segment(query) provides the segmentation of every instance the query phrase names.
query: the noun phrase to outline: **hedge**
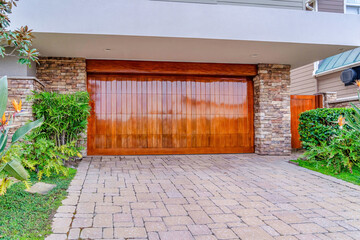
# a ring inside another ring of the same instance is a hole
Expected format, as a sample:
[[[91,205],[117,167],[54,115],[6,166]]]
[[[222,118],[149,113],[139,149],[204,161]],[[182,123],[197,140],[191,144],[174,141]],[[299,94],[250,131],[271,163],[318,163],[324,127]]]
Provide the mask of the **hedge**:
[[[318,109],[311,110],[301,113],[299,120],[299,133],[303,148],[308,149],[313,145],[320,145],[321,142],[325,141],[329,141],[332,136],[336,135],[340,131],[339,126],[337,122],[339,116],[341,115],[345,116],[346,111],[350,115],[354,114],[354,109],[350,108],[320,108]],[[349,128],[346,124],[344,128]]]

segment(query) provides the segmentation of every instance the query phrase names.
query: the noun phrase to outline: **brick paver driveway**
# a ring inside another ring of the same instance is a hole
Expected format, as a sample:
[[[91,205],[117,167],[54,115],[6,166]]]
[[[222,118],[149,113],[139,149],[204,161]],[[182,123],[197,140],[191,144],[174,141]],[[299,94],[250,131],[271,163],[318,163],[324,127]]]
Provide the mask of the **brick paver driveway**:
[[[196,239],[200,240],[211,239],[334,239],[360,239],[360,192],[358,187],[299,167],[288,163],[284,157],[265,157],[252,154],[240,154],[238,155],[200,155],[120,157],[90,157],[83,160],[79,167],[78,172],[69,189],[69,196],[55,215],[53,226],[54,233],[48,239],[166,239],[175,240]]]

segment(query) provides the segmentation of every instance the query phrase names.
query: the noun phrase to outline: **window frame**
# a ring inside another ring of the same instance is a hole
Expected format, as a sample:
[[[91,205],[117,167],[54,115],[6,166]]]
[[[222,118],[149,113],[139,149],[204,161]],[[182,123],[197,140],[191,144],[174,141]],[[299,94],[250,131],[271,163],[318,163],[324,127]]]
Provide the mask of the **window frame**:
[[[348,13],[347,12],[347,6],[358,7],[360,11],[360,9],[360,3],[347,3],[347,0],[344,0],[344,14],[350,14]],[[360,15],[360,13],[359,11],[359,14],[356,15]]]

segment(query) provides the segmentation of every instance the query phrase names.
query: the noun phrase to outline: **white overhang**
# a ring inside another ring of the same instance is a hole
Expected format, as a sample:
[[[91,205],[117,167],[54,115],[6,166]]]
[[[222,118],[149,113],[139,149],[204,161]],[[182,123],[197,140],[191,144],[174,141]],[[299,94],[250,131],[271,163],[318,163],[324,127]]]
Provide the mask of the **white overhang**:
[[[82,57],[94,59],[159,60],[168,61],[207,62],[242,63],[286,63],[296,67],[360,46],[360,28],[355,27],[360,23],[360,16],[331,13],[309,12],[305,11],[241,6],[186,3],[162,2],[146,0],[109,0],[105,1],[91,0],[27,0],[20,1],[12,16],[12,28],[27,25],[34,30],[36,38],[34,45],[45,56]]]

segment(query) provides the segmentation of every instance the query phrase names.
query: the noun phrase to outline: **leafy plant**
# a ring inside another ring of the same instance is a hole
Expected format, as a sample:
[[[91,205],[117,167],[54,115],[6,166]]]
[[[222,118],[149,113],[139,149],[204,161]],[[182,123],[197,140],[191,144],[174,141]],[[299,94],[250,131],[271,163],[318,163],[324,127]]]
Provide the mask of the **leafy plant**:
[[[355,105],[356,104],[351,103],[352,108],[353,106],[354,112],[353,117],[348,114],[346,114],[347,124],[353,129],[359,132],[360,132],[360,108]],[[358,98],[360,102],[360,92],[359,94],[360,88],[360,81],[358,80],[357,79],[356,84],[358,87]]]
[[[79,139],[81,134],[84,132],[87,126],[87,119],[90,114],[89,95],[87,92],[78,92],[71,94],[61,94],[53,92],[35,92],[31,99],[34,100],[33,108],[33,112],[37,118],[44,116],[45,120],[43,125],[39,128],[37,132],[39,136],[48,139],[53,139],[58,147],[73,142]]]
[[[5,155],[9,148],[22,138],[29,132],[33,129],[40,126],[43,122],[43,117],[41,117],[37,120],[33,122],[30,122],[19,128],[15,132],[12,137],[10,145],[8,148],[6,148],[8,140],[9,130],[15,127],[14,122],[16,117],[21,116],[22,112],[21,107],[21,100],[19,104],[15,101],[13,101],[13,104],[15,111],[13,114],[9,114],[9,118],[6,118],[5,113],[7,105],[8,95],[8,91],[7,80],[6,76],[1,78],[0,79],[0,115],[2,118],[0,124],[0,174],[3,178],[0,184],[0,195],[6,194],[6,188],[10,185],[11,181],[8,177],[13,177],[19,180],[24,181],[27,185],[27,182],[29,175],[19,161],[15,159],[8,159],[4,160],[3,156]]]
[[[326,142],[330,141],[332,137],[337,135],[341,133],[340,125],[339,127],[338,122],[338,118],[340,115],[344,115],[348,116],[347,120],[351,119],[354,114],[354,109],[348,108],[333,108],[329,109],[325,108],[321,108],[317,109],[311,110],[305,112],[300,115],[299,122],[299,133],[303,148],[308,149],[312,148],[315,146],[320,146],[322,142]],[[350,127],[344,124],[344,130],[350,129]]]
[[[29,65],[27,66],[31,67],[31,61],[37,62],[39,54],[35,48],[31,48],[33,39],[32,30],[27,27],[28,26],[23,26],[15,30],[9,30],[10,24],[10,19],[8,15],[12,13],[12,9],[15,5],[16,8],[16,2],[19,0],[1,0],[0,3],[0,54],[2,57],[9,56],[14,56],[19,57],[18,63]],[[7,52],[7,48],[11,50]]]
[[[56,146],[55,141],[43,138],[40,138],[34,133],[27,136],[23,142],[20,142],[11,149],[9,153],[6,157],[14,158],[19,160],[26,167],[36,172],[39,180],[41,180],[43,175],[49,177],[53,174],[67,176],[69,169],[64,166],[64,162],[70,159],[70,158],[79,154],[74,142],[69,143],[61,146]]]
[[[338,174],[339,173],[346,169],[352,173],[352,169],[354,165],[360,166],[360,133],[356,131],[352,130],[348,131],[344,130],[338,135],[332,137],[330,141],[324,141],[319,144],[321,145],[313,145],[305,152],[303,156],[309,161],[324,161],[327,163],[326,167],[333,169],[334,172]]]

